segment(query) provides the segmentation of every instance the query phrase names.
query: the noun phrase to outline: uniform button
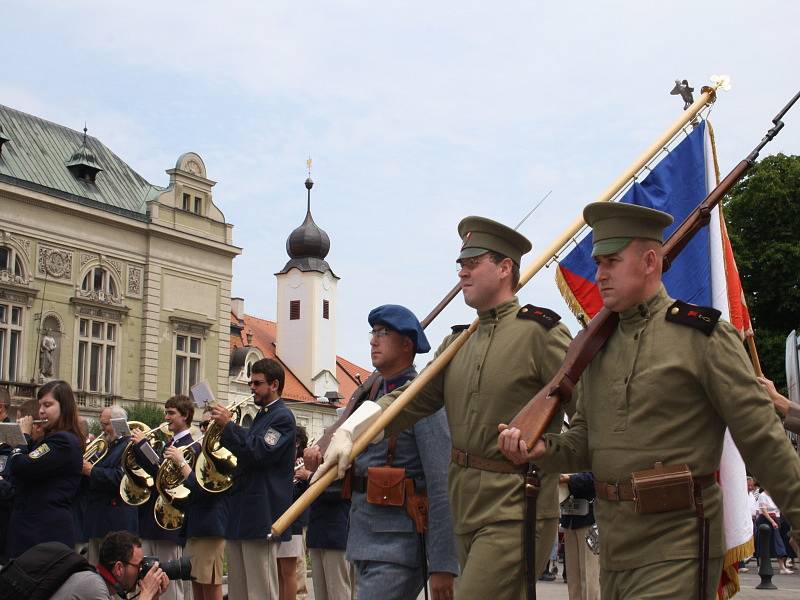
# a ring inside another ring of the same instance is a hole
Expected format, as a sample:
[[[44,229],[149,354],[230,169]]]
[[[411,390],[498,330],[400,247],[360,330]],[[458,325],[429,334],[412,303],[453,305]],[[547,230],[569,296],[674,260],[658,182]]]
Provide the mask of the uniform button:
[[[671,310],[671,314],[676,315],[680,312],[680,309],[677,307],[673,307]]]

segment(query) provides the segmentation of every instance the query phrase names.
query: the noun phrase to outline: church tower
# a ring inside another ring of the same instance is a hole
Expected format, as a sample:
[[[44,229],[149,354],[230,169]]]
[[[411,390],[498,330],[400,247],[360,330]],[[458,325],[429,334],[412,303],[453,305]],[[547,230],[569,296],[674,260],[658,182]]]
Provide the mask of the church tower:
[[[314,184],[309,175],[305,182],[307,193],[307,211],[303,223],[290,234],[286,243],[287,252],[290,258],[282,270],[277,273],[277,355],[311,392],[318,398],[324,398],[326,393],[338,391],[338,382],[336,378],[336,291],[338,278],[325,260],[330,248],[329,236],[313,220],[310,209],[310,193]]]

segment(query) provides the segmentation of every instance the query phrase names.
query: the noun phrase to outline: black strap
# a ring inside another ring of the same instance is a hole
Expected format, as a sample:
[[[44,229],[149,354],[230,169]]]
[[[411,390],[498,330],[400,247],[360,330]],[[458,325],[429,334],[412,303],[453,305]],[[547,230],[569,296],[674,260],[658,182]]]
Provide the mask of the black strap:
[[[418,534],[420,542],[420,550],[421,554],[420,561],[422,573],[423,591],[424,589],[425,600],[429,600],[428,585],[428,578],[429,578],[426,547],[426,537],[424,531]]]
[[[705,600],[708,575],[710,525],[709,519],[705,518],[702,493],[702,487],[695,484],[694,489],[695,508],[697,517],[698,527],[698,600]]]
[[[536,581],[538,577],[536,570],[535,538],[536,534],[536,508],[538,496],[541,487],[541,483],[535,466],[531,465],[525,478],[525,516],[523,530],[523,541],[525,572],[526,600],[536,600]]]

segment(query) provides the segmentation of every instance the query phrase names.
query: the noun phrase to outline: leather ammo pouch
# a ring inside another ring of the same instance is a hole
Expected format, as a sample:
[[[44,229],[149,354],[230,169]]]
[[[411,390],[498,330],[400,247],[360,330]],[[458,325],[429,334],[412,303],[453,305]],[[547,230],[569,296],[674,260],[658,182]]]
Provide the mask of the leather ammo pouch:
[[[687,465],[664,465],[660,462],[656,462],[653,469],[639,471],[632,473],[632,486],[635,510],[639,513],[646,514],[668,512],[677,510],[694,509],[693,478]]]
[[[405,486],[404,482],[406,474],[405,469],[388,466],[383,466],[379,467],[369,467],[367,475],[367,487],[366,498],[368,503],[386,506],[402,506],[405,501]]]

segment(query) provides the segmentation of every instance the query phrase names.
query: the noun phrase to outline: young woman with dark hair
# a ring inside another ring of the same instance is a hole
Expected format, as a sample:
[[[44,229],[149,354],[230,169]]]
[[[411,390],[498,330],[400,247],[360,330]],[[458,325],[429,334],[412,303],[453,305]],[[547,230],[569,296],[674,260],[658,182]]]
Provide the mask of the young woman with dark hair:
[[[41,542],[59,541],[72,548],[76,544],[71,506],[79,486],[83,461],[84,441],[80,432],[76,402],[69,384],[63,381],[52,381],[41,387],[37,394],[39,406],[38,417],[45,423],[34,425],[32,417],[27,416],[18,420],[28,443],[15,448],[7,464],[4,476],[11,479],[16,489],[10,520],[5,554],[10,558],[16,557],[29,548]],[[35,436],[34,427],[43,429],[43,437]]]

